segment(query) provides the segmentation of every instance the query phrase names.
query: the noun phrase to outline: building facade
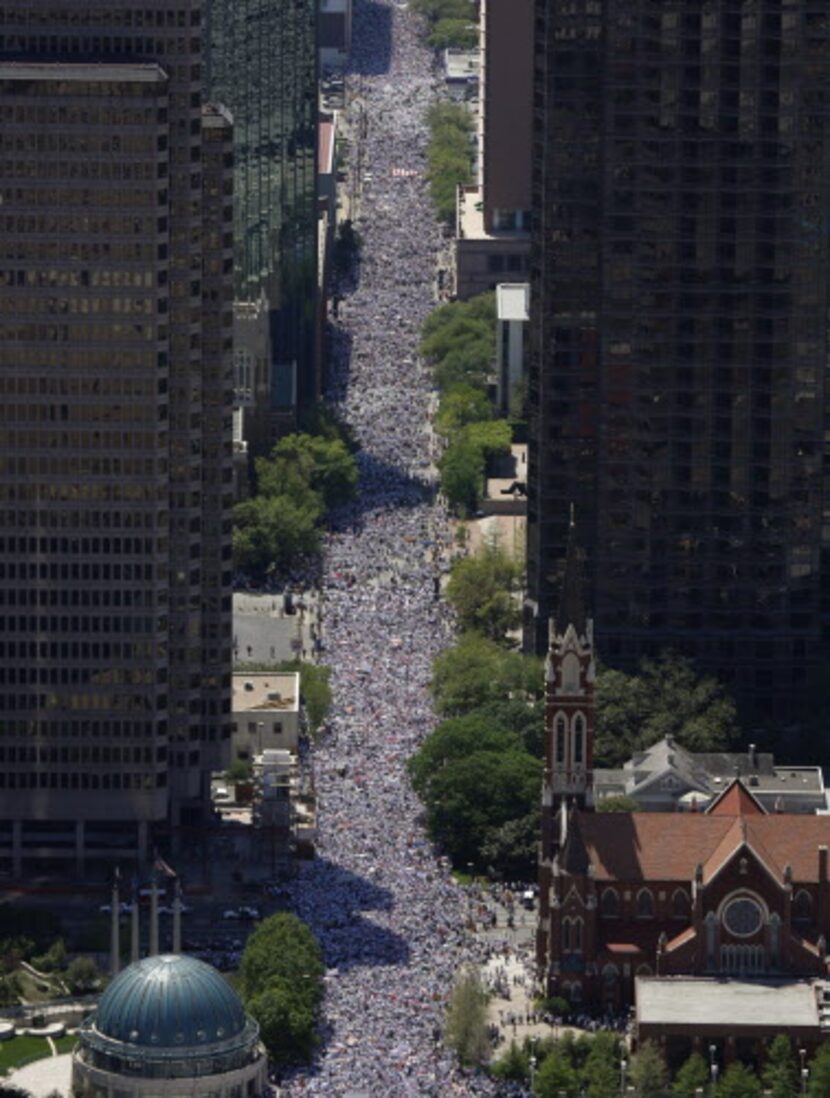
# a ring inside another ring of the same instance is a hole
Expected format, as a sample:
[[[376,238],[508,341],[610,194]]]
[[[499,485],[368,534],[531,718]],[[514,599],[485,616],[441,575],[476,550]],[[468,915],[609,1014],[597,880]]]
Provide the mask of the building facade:
[[[241,303],[268,301],[271,359],[266,398],[265,418],[274,420],[264,439],[258,429],[250,440],[258,454],[269,448],[287,409],[307,406],[319,396],[320,380],[315,357],[315,323],[317,315],[317,0],[204,0],[207,20],[206,49],[206,83],[211,98],[228,106],[234,119],[235,181],[234,185],[235,297]]]
[[[672,646],[719,673],[760,717],[796,716],[827,625],[827,535],[821,531],[825,478],[828,234],[821,228],[830,190],[828,161],[830,29],[823,6],[810,0],[771,0],[755,7],[733,0],[716,0],[704,6],[686,1],[614,0],[604,4],[539,0],[536,5],[528,535],[527,647],[541,650],[566,547],[565,507],[575,502],[588,555],[588,574],[603,656],[611,664],[629,665],[653,650]]]
[[[530,251],[532,116],[533,0],[480,0],[481,49],[480,95],[478,116],[478,182],[473,186],[459,188],[456,234],[456,293],[462,299],[494,289],[499,282],[526,282]]]
[[[172,827],[197,825],[208,802],[210,768],[220,763],[229,744],[231,642],[231,388],[230,127],[222,112],[206,110],[202,94],[202,10],[200,0],[150,0],[138,10],[125,0],[22,3],[4,0],[0,4],[0,450],[0,628],[2,652],[0,675],[0,867],[17,878],[36,866],[85,873],[110,858],[141,857]]]
[[[596,1010],[618,1011],[632,1005],[636,977],[654,976],[816,978],[826,975],[827,936],[830,932],[829,816],[768,813],[740,778],[734,778],[704,812],[600,812],[593,804],[594,655],[592,623],[581,602],[580,559],[571,528],[562,600],[551,633],[546,669],[545,746],[539,874],[540,898],[536,948],[539,977],[547,993]]]

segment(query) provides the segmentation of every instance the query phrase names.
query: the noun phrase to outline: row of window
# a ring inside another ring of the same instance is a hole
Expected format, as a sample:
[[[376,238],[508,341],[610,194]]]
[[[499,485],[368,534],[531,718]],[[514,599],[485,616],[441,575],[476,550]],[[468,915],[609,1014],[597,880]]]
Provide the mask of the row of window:
[[[620,893],[614,887],[606,887],[601,894],[599,904],[599,913],[604,918],[619,918],[623,912]],[[635,898],[634,912],[638,918],[653,918],[655,914],[655,903],[654,896],[651,890],[647,888],[641,888]],[[691,905],[688,892],[682,888],[678,888],[672,893],[671,902],[671,913],[674,918],[688,919],[691,915]]]
[[[571,721],[571,739],[570,764],[574,766],[584,765],[585,759],[585,739],[586,727],[585,718],[580,714],[576,714]],[[568,738],[567,731],[567,718],[561,713],[556,716],[554,723],[554,760],[559,765],[564,765],[568,756],[567,745]]]
[[[151,774],[133,773],[129,774],[109,773],[100,774],[73,771],[68,773],[52,771],[39,773],[25,772],[19,773],[0,771],[0,789],[17,790],[33,789],[112,790],[150,790],[167,786],[167,772]]]

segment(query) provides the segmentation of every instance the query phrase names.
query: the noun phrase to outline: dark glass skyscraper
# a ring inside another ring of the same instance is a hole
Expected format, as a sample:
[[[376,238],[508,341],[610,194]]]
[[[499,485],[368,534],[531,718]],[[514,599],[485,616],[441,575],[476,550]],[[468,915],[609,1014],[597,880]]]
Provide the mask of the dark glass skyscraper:
[[[16,876],[38,868],[67,866],[84,875],[99,861],[146,857],[170,826],[200,825],[207,811],[210,771],[222,764],[230,733],[231,609],[231,438],[232,152],[229,120],[202,100],[202,0],[47,0],[0,0],[0,804],[0,867]]]
[[[317,287],[317,0],[207,0],[208,20],[207,82],[211,98],[230,107],[234,122],[235,164],[235,244],[236,300],[255,303],[264,294],[271,312],[272,377],[270,387],[273,406],[285,406],[295,379],[298,404],[306,405],[317,397],[319,381],[315,359],[315,327]]]
[[[527,642],[540,650],[563,562],[570,502],[586,549],[599,655],[611,663],[629,664],[648,651],[673,646],[718,672],[762,713],[780,718],[796,711],[810,667],[819,657],[828,617],[827,499],[828,214],[830,199],[830,20],[823,0],[537,0],[535,43],[534,251],[532,281]]]

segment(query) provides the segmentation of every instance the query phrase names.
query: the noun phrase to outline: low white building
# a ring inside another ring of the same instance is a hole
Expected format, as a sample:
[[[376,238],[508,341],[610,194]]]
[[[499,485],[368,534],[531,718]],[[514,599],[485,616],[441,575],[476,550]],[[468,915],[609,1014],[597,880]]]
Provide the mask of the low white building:
[[[266,751],[284,749],[293,753],[297,753],[300,721],[300,676],[298,672],[256,672],[233,674],[232,726],[232,759],[240,759],[247,762]]]

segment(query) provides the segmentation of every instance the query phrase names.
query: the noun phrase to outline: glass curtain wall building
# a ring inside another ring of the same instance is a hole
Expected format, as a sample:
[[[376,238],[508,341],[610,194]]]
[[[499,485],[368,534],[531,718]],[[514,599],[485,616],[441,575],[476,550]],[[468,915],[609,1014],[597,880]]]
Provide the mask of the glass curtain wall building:
[[[229,121],[202,103],[202,0],[49,0],[0,0],[0,803],[0,868],[19,878],[37,867],[87,875],[95,862],[145,857],[170,827],[199,826],[209,804],[209,771],[222,763],[230,734],[231,608],[230,513],[231,503],[232,153]]]
[[[563,565],[570,503],[574,503],[588,568],[599,652],[610,664],[632,664],[643,654],[672,646],[719,672],[758,715],[783,719],[797,713],[811,665],[819,658],[828,620],[827,423],[828,211],[830,204],[830,20],[823,0],[537,0],[535,33],[534,253],[532,267],[527,645],[540,651]]]
[[[272,416],[296,401],[302,408],[318,397],[319,380],[315,354],[315,327],[317,295],[317,11],[316,0],[207,0],[208,28],[207,82],[211,97],[229,107],[234,121],[235,165],[235,295],[238,302],[253,303],[265,298],[270,315],[271,375],[266,384]]]

